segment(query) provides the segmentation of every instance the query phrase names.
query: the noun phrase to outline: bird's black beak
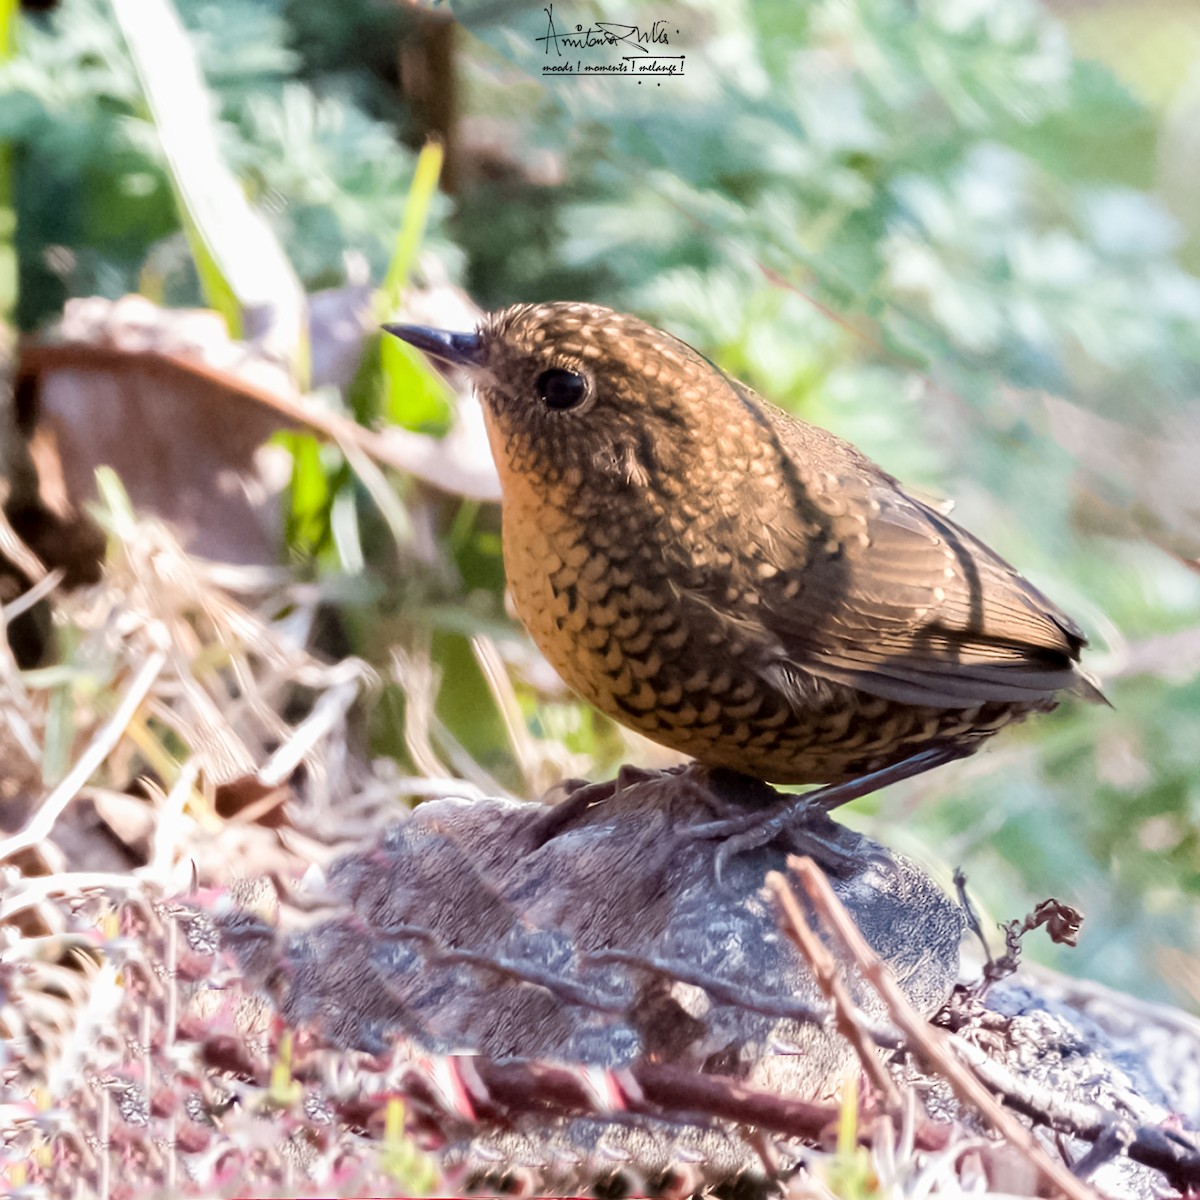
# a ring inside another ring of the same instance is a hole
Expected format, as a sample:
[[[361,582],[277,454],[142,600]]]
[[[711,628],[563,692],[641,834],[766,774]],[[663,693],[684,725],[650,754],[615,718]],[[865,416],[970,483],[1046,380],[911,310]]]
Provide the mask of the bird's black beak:
[[[470,369],[482,367],[483,363],[483,343],[478,333],[451,332],[422,326],[394,324],[384,324],[384,331],[442,361]]]

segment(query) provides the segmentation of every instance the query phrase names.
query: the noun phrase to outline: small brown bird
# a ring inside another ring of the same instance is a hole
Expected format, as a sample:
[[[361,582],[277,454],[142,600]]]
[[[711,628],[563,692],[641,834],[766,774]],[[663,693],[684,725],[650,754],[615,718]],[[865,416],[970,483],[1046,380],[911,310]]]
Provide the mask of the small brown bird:
[[[504,560],[517,611],[541,650],[571,687],[601,711],[703,764],[782,783],[818,782],[835,785],[808,796],[828,807],[967,753],[1015,719],[1053,708],[1064,689],[1099,696],[1077,665],[1086,638],[1076,624],[981,541],[921,501],[849,444],[770,405],[680,340],[630,316],[585,303],[521,305],[489,315],[471,334],[389,325],[388,332],[474,376],[502,484]]]

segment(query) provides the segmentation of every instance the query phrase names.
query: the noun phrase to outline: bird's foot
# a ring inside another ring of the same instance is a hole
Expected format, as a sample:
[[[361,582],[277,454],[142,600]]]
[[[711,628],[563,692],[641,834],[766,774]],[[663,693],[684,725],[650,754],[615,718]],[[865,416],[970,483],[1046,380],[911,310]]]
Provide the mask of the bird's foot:
[[[760,807],[738,815],[692,826],[687,835],[693,840],[723,840],[716,854],[715,866],[718,883],[722,880],[725,868],[735,856],[766,846],[786,832],[791,850],[809,854],[825,869],[841,874],[858,862],[858,856],[839,845],[838,829],[825,815],[833,809],[885,786],[922,773],[964,755],[968,751],[955,747],[937,747],[922,750],[897,763],[841,783],[818,788],[798,796],[791,796],[765,810]],[[777,796],[766,784],[759,784],[761,788]]]
[[[735,856],[759,848],[785,836],[789,851],[810,855],[831,873],[844,874],[855,861],[855,854],[840,844],[842,830],[828,819],[822,806],[813,801],[826,790],[820,789],[801,795],[784,795],[764,782],[731,771],[695,766],[690,773],[692,786],[705,790],[706,807],[728,815],[733,809],[736,814],[684,827],[680,832],[688,841],[715,840],[722,842],[715,853],[715,871],[718,884],[723,884],[726,867]]]
[[[717,883],[722,885],[729,863],[739,855],[759,849],[779,839],[785,839],[788,852],[811,856],[828,874],[849,875],[854,867],[861,865],[855,848],[843,846],[842,828],[828,819],[823,808],[814,801],[811,794],[790,797],[766,814],[757,814],[757,821],[752,825],[739,824],[740,832],[722,835],[723,839],[715,854],[714,866]],[[709,829],[723,822],[712,822]],[[734,819],[725,825],[735,825]]]

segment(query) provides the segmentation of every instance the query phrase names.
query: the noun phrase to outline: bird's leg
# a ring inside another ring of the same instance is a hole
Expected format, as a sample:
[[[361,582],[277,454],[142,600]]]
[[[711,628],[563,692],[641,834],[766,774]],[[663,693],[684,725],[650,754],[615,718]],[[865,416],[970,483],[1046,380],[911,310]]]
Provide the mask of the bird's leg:
[[[546,811],[534,819],[529,826],[529,850],[538,849],[579,819],[594,805],[602,802],[631,786],[679,770],[674,767],[667,772],[624,765],[619,770],[616,778],[595,783],[574,779],[565,780],[550,788],[544,799]],[[564,793],[562,799],[550,800],[551,795],[559,790]]]
[[[716,855],[717,877],[721,878],[725,864],[736,855],[766,845],[791,826],[801,824],[806,815],[818,812],[822,814],[883,787],[915,776],[966,755],[971,750],[961,747],[944,746],[924,749],[892,765],[839,784],[826,786],[787,799],[765,811],[761,809],[740,816],[699,824],[687,831],[692,839],[724,839]],[[818,858],[840,862],[847,857],[845,852],[814,830],[806,842],[815,839]]]
[[[964,751],[956,748],[938,747],[922,750],[896,763],[838,784],[823,786],[798,795],[788,796],[765,811],[761,808],[735,817],[704,823],[693,827],[692,834],[697,839],[720,839],[770,829],[770,837],[789,825],[790,819],[816,807],[826,812],[888,785],[913,777],[964,755]]]

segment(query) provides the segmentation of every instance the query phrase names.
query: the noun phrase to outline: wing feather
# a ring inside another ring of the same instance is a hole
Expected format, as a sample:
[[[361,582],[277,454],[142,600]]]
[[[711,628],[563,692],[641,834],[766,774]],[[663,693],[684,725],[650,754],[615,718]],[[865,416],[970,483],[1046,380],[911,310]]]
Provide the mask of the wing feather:
[[[1076,624],[1004,560],[951,519],[905,493],[898,483],[844,441],[771,407],[735,383],[741,403],[757,407],[783,455],[791,477],[777,507],[764,515],[763,532],[751,553],[774,570],[759,584],[756,611],[773,646],[764,670],[782,684],[796,669],[873,694],[907,703],[961,708],[989,701],[1026,701],[1081,684],[1077,663],[1086,639]]]

